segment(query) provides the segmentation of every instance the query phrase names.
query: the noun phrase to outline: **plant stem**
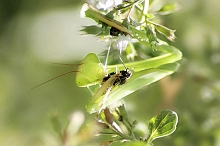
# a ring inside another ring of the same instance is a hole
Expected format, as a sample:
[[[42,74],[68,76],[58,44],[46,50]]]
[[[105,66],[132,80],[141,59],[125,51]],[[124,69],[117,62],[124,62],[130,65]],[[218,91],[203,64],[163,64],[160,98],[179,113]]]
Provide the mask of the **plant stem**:
[[[144,7],[142,12],[143,14],[141,21],[140,20],[141,23],[145,22],[148,11],[149,5],[149,0],[144,0]]]

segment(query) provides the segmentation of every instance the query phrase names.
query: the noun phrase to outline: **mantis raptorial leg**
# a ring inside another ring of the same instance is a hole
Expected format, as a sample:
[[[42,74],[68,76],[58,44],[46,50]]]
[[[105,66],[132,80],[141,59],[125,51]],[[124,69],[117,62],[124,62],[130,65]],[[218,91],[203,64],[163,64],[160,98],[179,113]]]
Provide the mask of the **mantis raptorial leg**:
[[[109,55],[112,43],[111,42],[108,48],[105,62],[104,69],[105,74],[107,71],[106,70],[108,62]]]

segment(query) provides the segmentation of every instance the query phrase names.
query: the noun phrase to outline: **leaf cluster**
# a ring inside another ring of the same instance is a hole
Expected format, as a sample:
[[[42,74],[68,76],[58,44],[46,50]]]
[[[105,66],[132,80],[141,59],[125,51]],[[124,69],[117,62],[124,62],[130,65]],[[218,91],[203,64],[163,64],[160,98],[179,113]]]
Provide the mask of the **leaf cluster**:
[[[85,107],[89,113],[96,113],[96,118],[97,124],[101,126],[99,134],[103,135],[107,134],[112,136],[113,139],[105,141],[102,145],[110,145],[115,141],[126,142],[122,145],[151,145],[154,139],[169,135],[175,131],[178,120],[177,114],[175,112],[168,110],[164,110],[156,116],[151,119],[148,126],[148,135],[143,138],[139,138],[137,139],[134,133],[137,121],[130,122],[127,111],[124,106],[115,106],[115,103],[130,94],[147,85],[159,80],[164,77],[173,73],[178,69],[179,65],[177,61],[181,60],[182,54],[178,49],[172,46],[166,41],[161,40],[158,36],[158,34],[164,36],[170,41],[174,41],[175,37],[174,30],[170,29],[163,25],[156,19],[158,15],[168,14],[176,10],[176,4],[168,4],[161,1],[159,6],[154,8],[158,1],[138,0],[134,1],[123,1],[123,3],[111,9],[103,10],[99,10],[89,3],[85,3],[83,7],[87,7],[85,11],[85,16],[94,20],[99,25],[84,26],[83,32],[87,34],[91,34],[99,36],[102,39],[110,42],[109,48],[107,52],[105,65],[103,65],[97,55],[93,53],[88,54],[82,62],[78,69],[76,80],[77,85],[81,87],[87,87],[93,96]],[[120,71],[127,69],[133,74],[119,86],[114,84],[118,77],[121,76]],[[112,65],[109,65],[108,62],[119,60],[114,58],[110,51],[110,50],[119,49],[120,54],[115,56],[120,56],[121,63]],[[122,60],[126,60],[125,56],[128,60],[124,63]],[[107,75],[109,78],[104,81]]]

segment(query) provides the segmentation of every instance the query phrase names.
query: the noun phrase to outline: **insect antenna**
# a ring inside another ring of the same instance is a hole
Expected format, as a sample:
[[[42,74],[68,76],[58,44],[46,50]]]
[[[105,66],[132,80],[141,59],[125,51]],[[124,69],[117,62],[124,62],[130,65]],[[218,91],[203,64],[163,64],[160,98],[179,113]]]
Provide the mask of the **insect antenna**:
[[[127,68],[124,63],[121,57],[119,56],[118,56],[120,60],[125,68],[126,70]]]
[[[31,88],[31,90],[36,88],[49,82],[63,76],[74,72],[79,72],[77,71],[71,71],[67,72],[63,74],[57,76],[42,83],[38,85]]]

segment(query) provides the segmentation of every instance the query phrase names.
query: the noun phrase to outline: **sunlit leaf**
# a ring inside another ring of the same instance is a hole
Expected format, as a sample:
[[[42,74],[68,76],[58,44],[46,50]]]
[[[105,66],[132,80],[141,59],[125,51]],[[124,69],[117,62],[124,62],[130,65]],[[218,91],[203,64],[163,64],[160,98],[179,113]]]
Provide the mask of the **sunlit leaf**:
[[[126,84],[119,87],[117,89],[110,93],[106,102],[106,105],[110,105],[121,99],[130,94],[148,85],[157,81],[166,76],[171,74],[177,70],[179,66],[179,64],[175,63],[171,64],[169,64],[159,67],[156,69],[148,69],[138,72],[134,72],[131,78],[129,79],[128,80]]]
[[[166,76],[171,74],[177,70],[179,65],[176,63],[174,63],[182,58],[182,54],[179,50],[174,47],[165,45],[160,45],[162,46],[157,46],[158,51],[164,52],[162,55],[152,58],[145,60],[128,63],[125,63],[126,67],[133,69],[133,74],[126,84],[119,87],[114,88],[106,95],[106,93],[114,81],[114,77],[112,77],[107,81],[100,87],[89,101],[86,107],[89,113],[94,113],[100,110],[103,103],[103,99],[107,95],[107,100],[104,104],[107,106],[119,100],[141,88],[154,82]],[[104,76],[102,66],[98,65],[99,60],[98,60],[97,56],[93,54],[95,60],[91,61],[87,56],[84,62],[88,65],[88,70],[86,68],[79,70],[78,82],[79,78],[84,82],[83,86],[95,84],[92,82],[101,82]],[[106,69],[110,72],[114,72],[116,65],[109,65]],[[124,70],[124,65],[122,64],[117,65],[119,70]],[[95,73],[101,72],[98,77]],[[96,69],[93,67],[101,67]],[[95,75],[97,77],[91,77]],[[82,87],[82,82],[81,85]]]
[[[112,92],[109,94],[107,99],[105,103],[105,106],[111,105],[119,100],[132,93],[145,86],[157,81],[166,76],[171,74],[177,70],[179,65],[176,63],[172,63],[174,64],[169,64],[159,67],[155,69],[147,69],[142,71],[136,72],[135,71],[130,79],[128,79],[127,83],[119,87],[114,88]],[[90,113],[94,113],[99,111],[102,103],[103,98],[104,94],[102,97],[100,93],[99,96],[94,97],[92,97],[92,98],[87,105],[87,111]],[[101,93],[104,93],[104,90],[102,90]],[[106,89],[107,84],[109,84],[108,82],[105,87]],[[100,90],[96,91],[99,92],[99,91]]]
[[[151,119],[148,128],[149,131],[147,141],[149,143],[151,143],[154,139],[170,135],[171,134],[175,131],[178,120],[178,116],[177,115],[174,111],[168,110],[164,110],[156,116]]]
[[[146,31],[142,31],[137,29],[133,26],[129,26],[129,31],[130,29],[134,37],[135,38],[140,41],[144,41],[148,43],[149,44],[145,46],[150,46],[150,44],[146,35]]]
[[[147,26],[146,34],[149,41],[151,45],[153,45],[157,43],[158,42],[157,39],[155,31],[154,31],[153,27]]]
[[[114,142],[112,141],[104,141],[104,142],[99,145],[101,146],[109,146]]]
[[[173,3],[171,4],[167,4],[165,5],[158,11],[159,13],[164,15],[169,14],[177,10],[177,5]]]
[[[124,142],[119,145],[121,146],[153,146],[151,144],[147,144],[144,142]]]
[[[162,25],[154,23],[156,29],[159,33],[163,35],[168,39],[171,41],[174,41],[176,37],[174,33],[175,33],[176,30],[172,30]]]
[[[92,26],[83,26],[83,29],[81,30],[79,30],[87,34],[92,34],[96,35],[100,33],[101,31],[101,27],[99,27],[95,25],[90,25]]]
[[[61,124],[59,120],[57,115],[53,114],[55,115],[51,115],[50,118],[50,120],[52,124],[53,128],[53,130],[59,134],[63,133],[62,132]]]

